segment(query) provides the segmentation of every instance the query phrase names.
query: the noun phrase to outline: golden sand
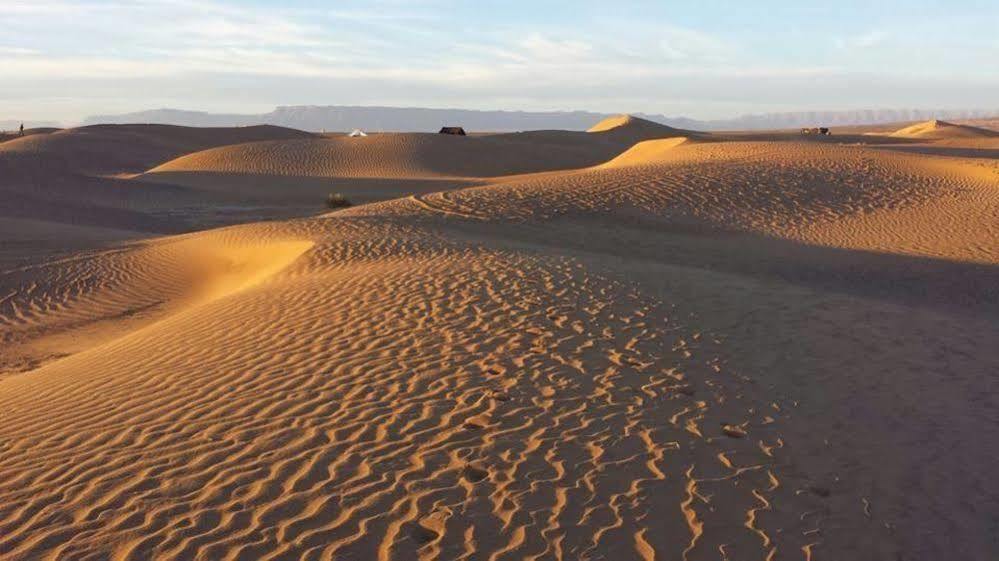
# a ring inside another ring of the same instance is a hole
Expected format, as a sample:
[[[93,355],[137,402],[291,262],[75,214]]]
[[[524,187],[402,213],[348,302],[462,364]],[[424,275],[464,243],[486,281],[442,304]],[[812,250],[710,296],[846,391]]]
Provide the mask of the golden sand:
[[[79,212],[103,213],[91,249],[43,259],[5,261],[0,283],[0,559],[643,559],[993,559],[998,482],[994,476],[999,355],[999,162],[993,157],[952,157],[931,141],[917,154],[885,140],[745,138],[680,131],[623,117],[582,134],[554,131],[461,138],[432,135],[374,135],[364,138],[298,137],[213,140],[190,128],[162,150],[157,130],[137,129],[147,142],[102,160],[63,158],[55,185]],[[115,192],[98,176],[127,173],[115,183],[166,199],[305,198],[337,187],[381,201],[318,216],[255,223],[164,237],[137,234],[112,208]],[[0,161],[32,174],[34,160],[6,145],[36,138],[0,143]],[[62,215],[40,208],[30,228],[74,228]],[[101,207],[72,198],[70,176],[108,202]],[[117,242],[108,230],[134,233]]]

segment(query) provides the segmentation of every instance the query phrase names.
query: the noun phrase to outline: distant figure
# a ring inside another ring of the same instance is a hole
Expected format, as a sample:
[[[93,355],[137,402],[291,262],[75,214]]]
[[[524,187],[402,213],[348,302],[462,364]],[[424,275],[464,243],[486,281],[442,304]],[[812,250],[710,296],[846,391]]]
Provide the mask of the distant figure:
[[[445,126],[440,129],[439,134],[458,135],[463,136],[467,135],[465,131],[462,127],[457,127]]]
[[[24,125],[25,124],[21,123],[19,129],[19,136],[23,136],[24,134]]]

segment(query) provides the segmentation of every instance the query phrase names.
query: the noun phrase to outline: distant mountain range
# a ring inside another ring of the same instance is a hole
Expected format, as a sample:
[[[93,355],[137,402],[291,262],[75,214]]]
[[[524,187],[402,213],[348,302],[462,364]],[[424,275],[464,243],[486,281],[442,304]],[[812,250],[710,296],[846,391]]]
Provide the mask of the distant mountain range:
[[[402,107],[336,106],[283,106],[264,114],[222,114],[172,109],[161,109],[114,115],[90,116],[84,124],[156,123],[203,127],[269,124],[311,131],[347,131],[358,128],[368,131],[399,132],[437,131],[443,125],[464,126],[467,130],[496,132],[544,129],[585,130],[610,114],[584,111],[554,112],[495,111]],[[957,120],[976,119],[999,116],[999,110],[949,110],[887,109],[881,110],[820,111],[755,114],[720,120],[702,120],[653,114],[634,113],[639,117],[678,128],[697,130],[752,130],[796,128],[806,126],[835,126],[864,125],[937,119]]]

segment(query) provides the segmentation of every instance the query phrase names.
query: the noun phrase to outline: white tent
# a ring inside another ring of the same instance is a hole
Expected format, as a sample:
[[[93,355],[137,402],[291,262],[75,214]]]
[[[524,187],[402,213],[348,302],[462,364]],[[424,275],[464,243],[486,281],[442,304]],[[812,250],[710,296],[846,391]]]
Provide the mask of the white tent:
[[[349,133],[348,137],[365,137],[368,135],[359,129],[354,129],[353,131]]]

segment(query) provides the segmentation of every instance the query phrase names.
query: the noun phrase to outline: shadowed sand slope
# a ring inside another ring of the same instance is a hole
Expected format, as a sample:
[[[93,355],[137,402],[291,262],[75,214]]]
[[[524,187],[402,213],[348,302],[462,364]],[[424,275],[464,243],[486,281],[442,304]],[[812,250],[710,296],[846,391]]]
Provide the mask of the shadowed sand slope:
[[[99,125],[36,134],[0,143],[0,231],[0,236],[8,242],[0,250],[0,265],[76,248],[101,246],[113,240],[131,239],[152,233],[171,233],[193,229],[191,225],[211,225],[239,220],[241,212],[256,216],[252,208],[242,211],[237,205],[248,205],[238,192],[213,191],[207,193],[175,185],[140,184],[130,180],[130,175],[182,154],[218,145],[264,140],[308,138],[311,134],[295,130],[269,126],[201,129],[160,125]],[[227,209],[224,216],[214,209]]]
[[[0,151],[10,154],[26,154],[56,162],[77,172],[109,174],[142,171],[179,155],[216,146],[246,142],[312,137],[310,133],[270,125],[230,128],[196,128],[165,125],[93,125],[15,139],[0,144]]]
[[[299,131],[269,126],[235,128],[199,129],[161,125],[97,125],[23,137],[0,144],[0,190],[5,196],[0,208],[1,214],[61,222],[99,225],[106,228],[139,229],[143,225],[157,232],[170,227],[140,213],[145,208],[197,204],[199,199],[176,187],[137,186],[118,176],[143,170],[184,153],[212,146],[255,140],[300,138],[312,135]]]
[[[998,551],[988,516],[999,504],[990,443],[999,441],[995,340],[999,337],[996,211],[999,206],[999,168],[992,162],[923,156],[832,144],[773,142],[685,143],[677,139],[640,144],[614,165],[506,179],[492,184],[360,206],[314,218],[239,226],[134,244],[5,272],[0,277],[0,316],[7,371],[41,367],[0,378],[0,559],[490,559],[993,559]],[[302,175],[342,173],[319,156],[349,149],[338,141],[306,140],[286,156]],[[489,165],[415,159],[391,172],[360,161],[351,173],[486,174]],[[56,361],[46,355],[59,333],[83,341]],[[406,150],[436,150],[416,139]],[[237,148],[280,150],[266,142]]]

